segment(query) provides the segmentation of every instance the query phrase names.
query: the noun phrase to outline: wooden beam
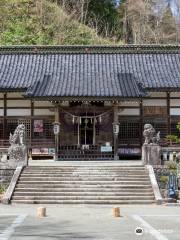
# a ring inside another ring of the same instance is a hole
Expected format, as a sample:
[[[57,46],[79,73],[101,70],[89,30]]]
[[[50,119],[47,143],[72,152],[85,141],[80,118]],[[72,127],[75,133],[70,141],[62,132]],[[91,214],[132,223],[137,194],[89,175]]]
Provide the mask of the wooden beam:
[[[143,133],[142,135],[143,129],[143,101],[141,97],[139,108],[140,110],[140,116],[139,127],[140,135],[139,133],[140,139],[140,143],[142,146],[143,142]]]
[[[4,96],[4,110],[3,125],[3,139],[6,139],[7,135],[6,137],[7,122],[7,118],[6,120],[7,116],[7,93],[5,93]]]
[[[34,115],[34,103],[31,99],[31,129],[30,140],[30,144],[32,148],[32,143],[34,128],[34,123],[33,119]]]
[[[171,93],[167,92],[167,134],[170,135],[171,133],[171,123],[170,108],[170,94]]]
[[[59,134],[55,134],[55,160],[58,160],[59,154],[59,138],[60,132]],[[60,115],[59,117],[60,114],[59,109],[60,111],[59,106],[58,104],[55,104],[55,122],[60,123]]]
[[[115,124],[119,123],[118,109],[118,105],[114,105],[114,123],[117,123]]]
[[[118,160],[118,146],[119,142],[118,139],[118,134],[115,134],[113,129],[114,143],[114,160]],[[114,108],[114,121],[113,123],[114,125],[119,124],[119,119],[118,110],[118,106],[116,103],[113,108]]]

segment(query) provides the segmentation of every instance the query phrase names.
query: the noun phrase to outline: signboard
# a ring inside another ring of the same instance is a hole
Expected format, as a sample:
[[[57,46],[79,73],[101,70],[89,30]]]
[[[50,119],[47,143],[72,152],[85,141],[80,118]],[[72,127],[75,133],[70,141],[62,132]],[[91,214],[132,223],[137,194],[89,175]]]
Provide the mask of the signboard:
[[[118,154],[123,155],[141,155],[141,149],[139,148],[119,148],[118,150]]]
[[[42,133],[43,131],[43,120],[34,120],[34,132],[37,133]]]
[[[145,116],[152,115],[166,115],[167,113],[167,108],[162,106],[144,106],[143,111]]]
[[[48,148],[33,148],[32,150],[32,154],[37,155],[39,154],[46,155],[48,154]]]
[[[101,146],[101,152],[112,152],[112,146]]]
[[[49,148],[49,149],[48,152],[49,150],[49,155],[55,155],[55,148]]]

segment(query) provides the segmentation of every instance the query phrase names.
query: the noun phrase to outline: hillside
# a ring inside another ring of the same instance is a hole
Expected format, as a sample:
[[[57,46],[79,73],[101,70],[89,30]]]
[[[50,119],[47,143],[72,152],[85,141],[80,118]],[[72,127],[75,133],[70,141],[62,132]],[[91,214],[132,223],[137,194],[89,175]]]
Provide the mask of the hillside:
[[[33,45],[40,44],[38,45],[58,44],[69,45],[78,44],[82,45],[91,44],[113,44],[113,42],[108,39],[103,38],[98,36],[94,30],[87,26],[82,24],[68,16],[57,4],[47,0],[0,0],[0,45]]]

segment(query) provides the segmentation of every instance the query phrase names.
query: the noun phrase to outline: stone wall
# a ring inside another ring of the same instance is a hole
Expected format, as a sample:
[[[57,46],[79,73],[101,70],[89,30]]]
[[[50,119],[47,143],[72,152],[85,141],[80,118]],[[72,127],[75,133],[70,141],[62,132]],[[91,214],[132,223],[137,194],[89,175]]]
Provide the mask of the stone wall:
[[[0,168],[0,186],[1,186],[6,189],[9,185],[15,170],[16,169],[4,168]]]
[[[167,190],[168,178],[170,174],[173,171],[169,169],[168,166],[158,165],[157,166],[153,166],[153,167],[155,174],[160,190],[161,194],[163,198],[167,198]],[[167,182],[166,180],[167,178]]]

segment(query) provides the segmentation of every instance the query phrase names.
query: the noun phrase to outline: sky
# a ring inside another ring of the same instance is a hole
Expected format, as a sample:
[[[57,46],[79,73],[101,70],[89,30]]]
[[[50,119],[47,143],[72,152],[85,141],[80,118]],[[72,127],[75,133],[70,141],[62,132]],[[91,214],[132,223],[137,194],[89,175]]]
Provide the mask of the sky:
[[[120,0],[115,0],[116,6],[119,6],[120,2]]]

